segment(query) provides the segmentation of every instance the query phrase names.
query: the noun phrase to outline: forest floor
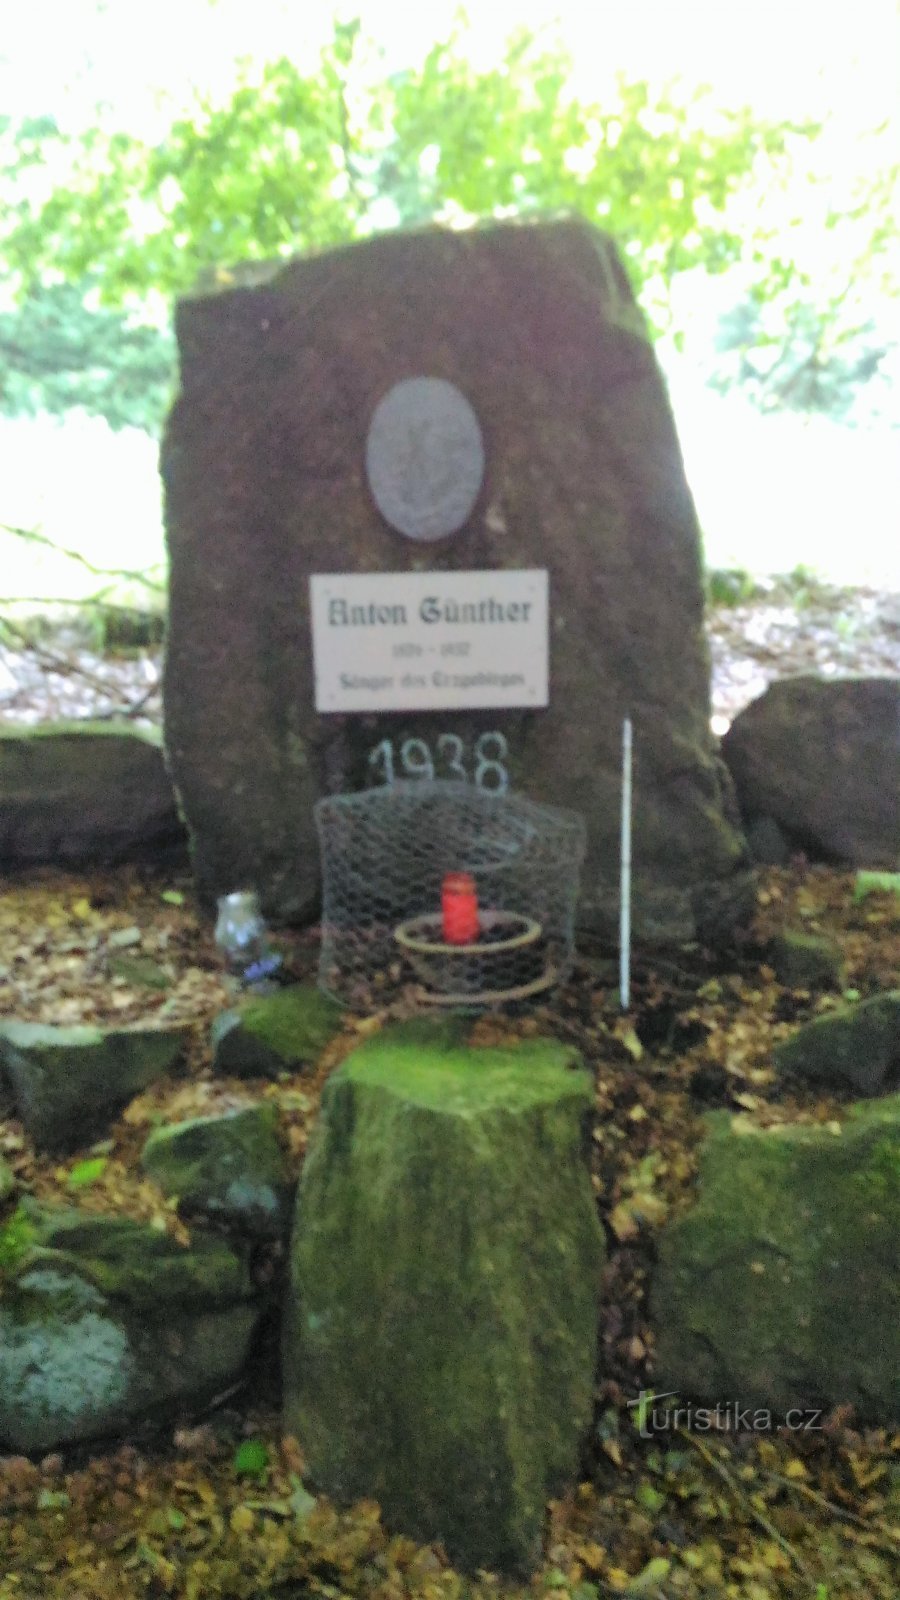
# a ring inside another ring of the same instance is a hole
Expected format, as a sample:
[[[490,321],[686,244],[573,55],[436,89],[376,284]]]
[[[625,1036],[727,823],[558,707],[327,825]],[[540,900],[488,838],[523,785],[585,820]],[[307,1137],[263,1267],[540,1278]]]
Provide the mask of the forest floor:
[[[842,947],[846,987],[864,996],[896,985],[900,965],[900,913],[896,896],[853,899],[853,876],[797,860],[760,874],[755,921],[732,949],[636,962],[631,1012],[620,1015],[612,954],[582,941],[572,978],[550,1003],[520,1015],[487,1015],[472,1024],[473,1044],[547,1033],[575,1043],[596,1080],[592,1179],[607,1240],[596,1417],[581,1484],[548,1511],[544,1562],[529,1583],[458,1575],[439,1547],[420,1547],[385,1530],[372,1502],[341,1510],[304,1492],[301,1448],[280,1431],[276,1329],[265,1332],[243,1385],[200,1412],[160,1418],[121,1440],[54,1451],[41,1461],[0,1455],[0,1600],[311,1600],[526,1600],[604,1600],[613,1595],[785,1600],[896,1600],[900,1537],[900,1432],[863,1426],[842,1406],[809,1431],[677,1428],[647,1440],[638,1432],[635,1399],[653,1388],[653,1337],[646,1301],[658,1228],[692,1198],[705,1113],[718,1109],[741,1122],[834,1122],[848,1101],[775,1076],[771,1047],[800,1023],[838,1000],[779,985],[766,958],[771,936],[788,926],[827,934]],[[186,1228],[139,1169],[139,1152],[152,1126],[244,1103],[256,1093],[275,1101],[284,1145],[299,1170],[323,1083],[348,1052],[403,1007],[352,1017],[314,1068],[260,1087],[212,1076],[209,1024],[233,1000],[187,876],[129,870],[76,876],[45,869],[0,884],[0,1015],[47,1023],[185,1021],[193,1039],[185,1070],[134,1099],[97,1148],[62,1160],[37,1154],[19,1123],[0,1106],[0,1149],[23,1193],[132,1217],[184,1237]],[[709,613],[717,731],[772,678],[796,671],[894,673],[900,670],[900,596],[811,586],[807,595],[773,589]],[[118,715],[137,705],[136,720],[159,720],[158,651],[118,657],[56,634],[14,648],[7,633],[0,655],[0,692],[8,720],[33,723],[61,716]],[[314,980],[319,941],[313,929],[280,935],[286,966],[297,979]],[[87,1153],[103,1159],[87,1186],[75,1172]],[[275,1250],[264,1267],[277,1282],[285,1266]]]
[[[731,1597],[735,1600],[895,1600],[900,1543],[900,1432],[859,1426],[849,1408],[840,1407],[807,1433],[772,1427],[695,1432],[684,1426],[646,1440],[637,1431],[635,1401],[653,1388],[654,1340],[646,1303],[658,1228],[691,1199],[704,1113],[718,1108],[741,1123],[835,1123],[847,1101],[775,1076],[772,1044],[838,998],[785,989],[765,961],[770,937],[786,925],[828,934],[843,948],[847,985],[864,996],[895,984],[900,965],[900,908],[893,894],[853,900],[853,876],[799,862],[761,874],[755,923],[728,954],[692,951],[673,961],[636,961],[631,1012],[618,1012],[615,961],[583,941],[572,980],[547,1004],[522,1015],[486,1014],[472,1025],[473,1045],[546,1033],[575,1043],[596,1078],[593,1184],[607,1239],[596,1419],[580,1486],[549,1510],[545,1562],[529,1585],[459,1577],[439,1548],[422,1548],[384,1531],[373,1503],[339,1511],[322,1499],[310,1510],[298,1442],[280,1434],[275,1330],[264,1335],[243,1385],[208,1408],[138,1427],[127,1440],[51,1452],[42,1462],[0,1456],[0,1600],[122,1600],[169,1595],[190,1600],[342,1600],[483,1600],[495,1594],[594,1600],[616,1594]],[[299,1170],[323,1083],[351,1048],[405,1008],[402,1000],[374,1015],[350,1016],[315,1068],[260,1086],[213,1077],[208,1040],[213,1015],[233,1001],[221,972],[208,922],[196,911],[188,878],[125,870],[74,877],[47,869],[7,882],[0,894],[0,1014],[50,1023],[170,1020],[190,1022],[193,1042],[186,1069],[133,1099],[99,1146],[64,1159],[37,1154],[15,1118],[0,1119],[0,1151],[15,1173],[21,1194],[136,1218],[186,1238],[185,1227],[139,1168],[140,1149],[154,1125],[232,1107],[261,1092],[277,1106],[284,1145]],[[316,929],[278,936],[290,975],[309,981],[316,975]],[[277,1283],[285,1265],[275,1249],[261,1269]],[[89,1185],[82,1182],[85,1155],[103,1158]]]

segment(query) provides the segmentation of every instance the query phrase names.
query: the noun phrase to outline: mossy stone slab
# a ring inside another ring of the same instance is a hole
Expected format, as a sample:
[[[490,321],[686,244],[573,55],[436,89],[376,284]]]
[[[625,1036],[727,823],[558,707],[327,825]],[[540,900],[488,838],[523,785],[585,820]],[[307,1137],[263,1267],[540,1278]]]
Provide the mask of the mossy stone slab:
[[[256,997],[216,1018],[212,1028],[213,1066],[218,1074],[245,1078],[260,1077],[274,1079],[284,1073],[315,1061],[342,1025],[342,1010],[334,1000],[313,986],[295,985],[266,996]]]
[[[773,1057],[778,1072],[790,1072],[810,1080],[836,1086],[847,1086],[864,1095],[877,1094],[900,1067],[900,988],[885,993],[815,1019],[775,1047]]]
[[[186,1027],[105,1029],[87,1026],[65,1028],[7,1021],[0,1026],[0,1073],[4,1073],[14,1094],[17,1112],[38,1149],[61,1152],[72,1151],[99,1138],[129,1100],[165,1074],[179,1061],[190,1033]]]
[[[173,785],[165,767],[160,730],[85,721],[63,721],[30,727],[20,726],[0,729],[0,868],[20,869],[44,863],[72,869],[137,860],[158,864],[186,861],[188,840],[178,813]]]
[[[467,1050],[454,1041],[452,1029],[388,1030],[352,1054],[329,1080],[298,1192],[284,1330],[284,1420],[301,1441],[313,1476],[324,1490],[344,1503],[363,1495],[379,1500],[388,1523],[423,1541],[442,1540],[453,1560],[464,1568],[528,1569],[538,1558],[546,1501],[577,1474],[580,1444],[591,1417],[603,1242],[584,1156],[584,1125],[593,1087],[568,1045],[534,1039],[516,1047]]]
[[[263,1237],[277,1237],[286,1230],[292,1186],[287,1161],[277,1136],[277,1107],[266,1102],[212,1116],[192,1119],[154,1130],[146,1141],[141,1158],[142,1166],[168,1197],[178,1196],[180,1210],[189,1215],[200,1214],[243,1233]]]
[[[181,1402],[206,1399],[233,1380],[245,1360],[260,1313],[246,1266],[219,1240],[199,1239],[186,1249],[155,1229],[124,1219],[92,1215],[72,1209],[49,1210],[26,1199],[0,1230],[0,1445],[31,1454],[69,1442],[121,1432],[136,1419]]]
[[[698,1203],[661,1233],[650,1305],[657,1334],[656,1386],[712,1406],[734,1401],[784,1419],[788,1411],[852,1403],[861,1422],[890,1423],[900,1415],[900,1094],[852,1107],[840,1133],[809,1125],[737,1133],[728,1114],[714,1113],[701,1157]]]

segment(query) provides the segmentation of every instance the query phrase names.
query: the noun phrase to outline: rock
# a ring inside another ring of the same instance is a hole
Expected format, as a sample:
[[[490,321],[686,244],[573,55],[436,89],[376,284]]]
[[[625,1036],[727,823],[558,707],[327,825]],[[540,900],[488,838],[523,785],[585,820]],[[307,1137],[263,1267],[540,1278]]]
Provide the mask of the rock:
[[[864,1095],[877,1095],[900,1065],[900,992],[900,988],[814,1019],[774,1048],[773,1057],[778,1072],[789,1072],[810,1080],[840,1087],[847,1086]]]
[[[453,1561],[465,1568],[527,1569],[538,1557],[547,1497],[573,1481],[582,1437],[591,1417],[603,1243],[584,1156],[583,1125],[593,1097],[589,1078],[571,1067],[575,1053],[552,1040],[531,1040],[516,1047],[468,1050],[453,1044],[454,1026],[421,1026],[385,1033],[350,1055],[325,1086],[321,1114],[303,1170],[291,1250],[291,1284],[284,1322],[284,1424],[299,1440],[312,1476],[322,1490],[343,1503],[362,1496],[379,1501],[387,1522],[423,1542],[441,1539]]]
[[[790,863],[792,854],[790,844],[774,819],[768,816],[761,816],[753,819],[747,826],[746,830],[748,842],[753,860],[760,865],[778,866],[787,867]]]
[[[840,987],[843,981],[844,963],[842,949],[832,940],[824,936],[808,934],[800,930],[786,930],[774,939],[771,954],[771,963],[779,982],[793,989],[812,989],[831,986]]]
[[[213,1067],[218,1074],[244,1078],[261,1077],[275,1079],[280,1075],[315,1061],[342,1025],[343,1011],[333,999],[311,986],[295,985],[246,1002],[238,1009],[220,1013],[212,1025]]]
[[[0,1069],[8,1078],[18,1114],[38,1149],[70,1152],[99,1138],[130,1099],[171,1070],[181,1057],[190,1030],[185,1027],[104,1029],[88,1026],[63,1028],[27,1023],[0,1023]]]
[[[0,1232],[0,1442],[9,1449],[30,1453],[122,1431],[135,1420],[179,1402],[208,1400],[232,1381],[242,1368],[259,1315],[247,1269],[221,1240],[198,1239],[186,1250],[166,1234],[136,1222],[66,1209],[50,1210],[24,1200]]]
[[[399,233],[251,272],[229,290],[182,300],[176,315],[182,390],[168,421],[161,457],[171,571],[164,695],[168,759],[190,828],[198,888],[207,905],[242,882],[260,889],[264,913],[275,921],[311,920],[320,900],[320,870],[312,807],[322,795],[358,791],[371,781],[389,739],[398,774],[405,740],[425,740],[443,777],[474,771],[486,753],[489,784],[498,782],[497,758],[516,792],[581,812],[588,825],[588,856],[582,876],[581,920],[617,936],[622,718],[631,715],[635,740],[633,922],[636,939],[668,943],[720,937],[752,909],[746,854],[729,778],[709,729],[709,675],[699,531],[667,394],[650,338],[612,241],[580,220]],[[433,566],[464,570],[548,570],[552,671],[549,708],[332,716],[315,714],[308,578],[322,573],[407,573],[423,567],[423,546],[389,527],[368,490],[365,463],[368,432],[376,407],[394,383],[417,373],[450,380],[479,415],[487,451],[484,485],[464,526],[440,544]]]
[[[817,1414],[847,1401],[861,1422],[891,1424],[900,1414],[900,1275],[897,1270],[897,1242],[900,1237],[900,1095],[852,1108],[839,1134],[821,1127],[797,1126],[737,1133],[728,1114],[712,1113],[701,1159],[698,1203],[661,1233],[650,1302],[658,1342],[654,1386],[712,1406],[736,1402],[742,1407],[768,1409],[778,1425],[792,1409],[813,1408]]]
[[[186,857],[186,834],[177,811],[173,787],[165,768],[160,733],[154,729],[122,728],[99,722],[62,723],[0,729],[0,870],[14,870],[46,862],[64,868],[103,867],[126,861],[144,861],[156,864],[182,862]]]
[[[17,1186],[17,1181],[13,1170],[4,1159],[0,1156],[0,1205],[14,1193]]]
[[[808,675],[774,681],[762,696],[738,714],[722,742],[722,754],[732,773],[742,814],[751,832],[762,819],[773,820],[794,847],[812,858],[852,866],[896,868],[900,859],[900,681],[896,678],[818,679]]]
[[[274,1104],[260,1103],[213,1116],[198,1118],[155,1129],[145,1144],[141,1156],[142,1166],[168,1197],[178,1196],[179,1210],[188,1215],[201,1214],[243,1233],[264,1238],[277,1237],[285,1231],[291,1188],[287,1162],[277,1137],[278,1114]]]

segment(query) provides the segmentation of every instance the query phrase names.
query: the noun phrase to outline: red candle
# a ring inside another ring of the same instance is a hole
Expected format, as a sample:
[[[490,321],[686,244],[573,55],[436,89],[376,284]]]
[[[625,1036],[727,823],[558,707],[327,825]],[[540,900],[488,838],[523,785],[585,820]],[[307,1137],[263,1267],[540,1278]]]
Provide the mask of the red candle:
[[[479,935],[478,909],[475,879],[468,873],[456,872],[445,874],[442,886],[442,930],[444,943],[464,945],[476,942]]]

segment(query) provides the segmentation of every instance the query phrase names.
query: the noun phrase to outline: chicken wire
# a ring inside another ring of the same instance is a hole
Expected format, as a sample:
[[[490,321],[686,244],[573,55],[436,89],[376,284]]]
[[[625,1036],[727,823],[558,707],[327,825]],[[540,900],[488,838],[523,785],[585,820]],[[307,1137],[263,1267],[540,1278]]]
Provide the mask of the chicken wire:
[[[494,792],[451,780],[415,780],[320,800],[314,809],[324,871],[319,987],[345,1004],[358,1009],[388,1001],[410,985],[424,1002],[490,1004],[494,999],[526,998],[563,980],[571,967],[580,870],[586,847],[585,823],[578,813],[533,802],[520,794]],[[480,918],[479,940],[469,946],[445,945],[441,927],[441,893],[446,873],[469,873],[475,882]]]

